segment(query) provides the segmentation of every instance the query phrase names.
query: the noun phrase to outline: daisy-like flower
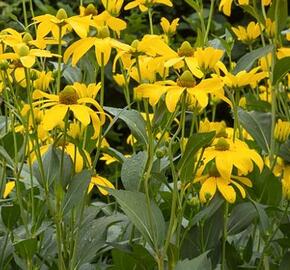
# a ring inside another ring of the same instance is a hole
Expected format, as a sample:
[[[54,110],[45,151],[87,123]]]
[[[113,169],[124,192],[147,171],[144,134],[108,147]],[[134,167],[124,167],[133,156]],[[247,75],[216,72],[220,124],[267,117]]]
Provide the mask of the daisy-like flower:
[[[91,139],[95,139],[98,137],[101,125],[105,124],[105,114],[103,110],[97,101],[90,97],[85,96],[85,95],[81,89],[76,87],[70,86],[66,86],[58,95],[50,94],[37,90],[34,91],[33,96],[34,100],[38,100],[34,102],[34,106],[42,105],[40,109],[49,108],[45,110],[45,114],[42,123],[45,130],[50,131],[62,122],[68,112],[69,111],[73,112],[74,117],[84,125],[84,127],[87,127],[91,121],[94,128],[94,133]],[[93,105],[97,111],[95,111],[88,106],[88,104]]]
[[[282,143],[286,141],[288,138],[290,134],[290,122],[286,121],[282,121],[281,119],[278,119],[278,121],[275,125],[274,136],[276,140]]]
[[[33,20],[35,20],[38,25],[37,28],[37,36],[40,38],[45,38],[50,32],[56,40],[59,40],[59,35],[63,36],[67,33],[72,29],[73,29],[81,39],[87,36],[89,29],[91,20],[91,16],[75,16],[68,18],[66,11],[63,9],[59,9],[56,16],[49,14],[42,15],[34,17]]]
[[[141,12],[145,12],[152,6],[156,4],[162,4],[171,7],[173,6],[172,2],[169,0],[134,0],[127,4],[124,9],[127,10],[134,9],[132,8],[139,7]]]
[[[238,39],[239,40],[247,44],[251,44],[255,39],[261,35],[261,32],[259,24],[252,21],[246,26],[248,27],[237,26],[239,27],[232,27],[232,31],[234,32]]]
[[[267,77],[269,73],[264,71],[258,72],[260,69],[260,67],[255,67],[257,68],[254,68],[248,72],[244,70],[241,71],[236,74],[235,75],[227,71],[225,76],[221,78],[227,87],[231,88],[236,88],[243,87],[249,85],[253,87],[255,87],[259,81]]]
[[[224,71],[226,70],[225,66],[220,60],[224,53],[222,50],[216,49],[211,47],[203,48],[197,48],[196,50],[192,48],[189,42],[186,41],[182,43],[176,54],[176,52],[172,50],[171,55],[163,55],[168,59],[165,63],[165,67],[170,67],[172,66],[178,69],[184,66],[184,61],[190,70],[197,78],[201,78],[205,76],[208,72],[213,70],[218,73],[220,69]]]
[[[202,202],[205,202],[213,197],[217,190],[221,193],[226,200],[231,203],[235,202],[236,198],[236,192],[232,185],[234,185],[240,192],[242,197],[244,198],[246,194],[242,184],[249,187],[253,186],[249,178],[241,176],[247,174],[254,169],[254,165],[255,163],[261,172],[264,164],[262,159],[256,151],[249,148],[245,142],[236,139],[233,143],[232,139],[222,137],[214,139],[212,146],[206,148],[203,154],[202,164],[197,173],[198,177],[193,182],[201,182],[202,186],[200,192],[200,198]],[[203,174],[208,165],[211,167],[205,175]],[[237,168],[238,176],[234,175],[233,168]]]
[[[33,81],[34,90],[35,89],[37,89],[43,91],[47,91],[49,87],[49,84],[54,81],[53,74],[51,71],[46,72],[44,71],[36,71],[36,73],[37,79]]]
[[[96,176],[91,177],[91,181],[89,185],[88,192],[92,192],[91,191],[95,185],[96,186],[102,195],[108,195],[108,191],[104,188],[108,188],[115,189],[113,184],[108,180],[105,178],[98,175],[94,175]]]
[[[149,102],[151,106],[155,106],[163,94],[166,94],[165,100],[167,108],[170,112],[174,112],[177,104],[182,94],[185,92],[187,93],[189,98],[193,99],[196,104],[203,108],[208,104],[208,94],[213,94],[225,100],[223,89],[223,82],[218,77],[206,79],[197,84],[191,72],[187,70],[182,74],[176,82],[168,80],[166,81],[157,82],[153,84],[142,84],[134,89],[136,98],[149,98]]]
[[[222,137],[220,138],[216,138],[211,146],[206,148],[203,155],[203,164],[200,168],[204,168],[210,161],[214,160],[216,165],[216,169],[221,176],[226,179],[230,179],[233,172],[233,168],[236,167],[241,175],[246,175],[254,169],[254,165],[255,163],[261,172],[263,168],[263,161],[260,155],[254,150],[249,148],[247,144],[243,141],[235,139],[234,143],[232,139]]]
[[[107,26],[98,28],[98,33],[97,37],[89,37],[83,38],[75,42],[65,51],[64,56],[64,62],[67,63],[68,59],[72,56],[72,66],[75,66],[84,54],[86,54],[94,45],[95,49],[96,58],[99,65],[105,65],[108,63],[111,53],[112,48],[116,48],[128,50],[128,45],[122,43],[110,37],[110,32]]]
[[[23,66],[27,68],[31,68],[34,64],[36,60],[36,57],[51,57],[55,56],[58,57],[58,55],[56,54],[51,53],[50,51],[38,49],[30,49],[25,43],[21,43],[19,44],[18,44],[13,47],[14,53],[4,53],[0,55],[0,59],[19,60],[22,64]]]

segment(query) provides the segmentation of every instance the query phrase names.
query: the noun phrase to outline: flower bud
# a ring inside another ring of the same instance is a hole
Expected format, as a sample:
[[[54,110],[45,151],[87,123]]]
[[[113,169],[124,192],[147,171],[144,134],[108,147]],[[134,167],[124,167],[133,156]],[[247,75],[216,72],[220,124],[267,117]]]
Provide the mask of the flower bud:
[[[66,11],[62,8],[60,9],[59,9],[56,15],[56,18],[59,20],[64,20],[68,18]]]

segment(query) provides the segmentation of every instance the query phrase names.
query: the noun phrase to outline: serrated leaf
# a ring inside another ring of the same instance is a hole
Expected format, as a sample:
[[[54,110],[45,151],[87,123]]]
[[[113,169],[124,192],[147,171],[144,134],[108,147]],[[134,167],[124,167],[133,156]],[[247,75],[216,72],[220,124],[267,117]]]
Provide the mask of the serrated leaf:
[[[137,140],[143,142],[141,143],[147,144],[148,141],[146,129],[146,125],[145,121],[139,112],[135,110],[131,110],[121,109],[110,107],[104,107],[104,109],[108,112],[113,115],[118,119],[122,119],[127,125],[130,129],[133,135]]]
[[[110,189],[108,192],[114,196],[124,212],[140,232],[153,249],[157,246],[161,247],[165,237],[165,223],[164,218],[161,211],[156,204],[151,200],[150,205],[151,219],[149,213],[149,208],[147,204],[145,194],[140,192],[136,192],[120,190],[114,190]]]
[[[249,71],[253,65],[255,61],[271,52],[274,48],[274,46],[272,45],[267,45],[267,46],[254,50],[246,54],[242,57],[239,60],[233,72],[235,74],[243,70]]]
[[[269,113],[260,112],[254,111],[248,112],[240,108],[238,108],[238,115],[240,122],[242,125],[246,130],[256,141],[258,145],[265,153],[269,153],[270,152],[271,130],[271,114]]]

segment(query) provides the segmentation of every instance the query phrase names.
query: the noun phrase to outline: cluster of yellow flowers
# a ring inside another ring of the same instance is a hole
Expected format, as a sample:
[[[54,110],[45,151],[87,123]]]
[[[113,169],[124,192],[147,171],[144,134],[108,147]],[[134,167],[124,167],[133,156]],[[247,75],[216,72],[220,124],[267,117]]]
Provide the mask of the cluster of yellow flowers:
[[[37,160],[37,146],[42,156],[52,144],[62,149],[71,157],[75,165],[75,172],[80,172],[85,166],[95,171],[95,164],[86,148],[87,133],[93,133],[89,139],[93,141],[98,152],[104,143],[103,128],[111,119],[104,109],[105,67],[112,67],[113,78],[122,89],[129,107],[133,100],[139,105],[149,101],[151,111],[155,112],[158,105],[164,101],[169,114],[174,115],[174,120],[181,112],[190,111],[199,119],[209,106],[213,106],[222,101],[235,111],[238,105],[245,107],[247,102],[241,96],[246,88],[259,99],[270,102],[272,98],[271,67],[274,57],[280,59],[290,56],[290,48],[279,46],[274,53],[261,57],[255,68],[233,72],[236,65],[226,54],[225,50],[206,44],[197,47],[185,40],[177,47],[170,42],[176,33],[180,19],[176,18],[171,22],[164,17],[160,20],[161,35],[154,34],[152,23],[152,9],[157,3],[171,8],[174,4],[169,0],[134,0],[124,6],[124,11],[138,7],[140,11],[148,13],[150,22],[150,33],[127,45],[121,38],[121,32],[127,28],[127,22],[119,17],[123,4],[123,0],[102,0],[102,13],[92,4],[80,7],[79,15],[69,17],[64,9],[59,9],[56,15],[46,14],[32,18],[36,33],[27,28],[25,32],[19,32],[10,28],[0,31],[0,88],[7,103],[12,102],[20,121],[14,126],[17,133],[30,134],[30,142],[27,147],[27,160],[32,162]],[[236,188],[244,199],[246,195],[244,186],[251,187],[253,182],[246,176],[253,171],[255,164],[261,172],[264,165],[263,157],[243,140],[242,127],[228,128],[224,122],[214,122],[214,117],[212,123],[206,119],[195,127],[200,132],[216,131],[215,140],[200,153],[201,163],[192,182],[201,184],[199,194],[201,202],[209,201],[218,190],[229,203],[236,202]],[[101,73],[100,82],[95,82],[87,85],[80,82],[64,85],[62,74],[66,66],[77,67],[84,56],[92,51]],[[261,37],[272,43],[273,36],[277,36],[275,22],[266,17],[263,23],[252,21],[246,26],[231,27],[233,34],[251,50],[254,43]],[[286,141],[290,133],[289,119],[278,120],[275,129],[275,139],[281,143]],[[94,172],[89,190],[95,185],[99,186],[101,194],[108,194],[104,186],[113,188],[112,183]],[[285,163],[284,168],[280,173],[284,184],[286,196],[289,197],[289,165]],[[229,17],[231,13],[232,0],[220,0],[219,10]],[[108,165],[116,160],[104,152],[102,158]],[[5,198],[13,188],[13,183],[8,183],[4,196]],[[239,0],[237,5],[251,5],[250,1]],[[164,139],[161,129],[154,139]],[[271,1],[262,0],[262,7],[270,5]],[[27,92],[24,96],[19,93],[21,88],[26,88]],[[128,141],[134,146],[136,140],[131,136]],[[130,85],[135,85],[132,92]],[[168,141],[171,135],[168,131]]]

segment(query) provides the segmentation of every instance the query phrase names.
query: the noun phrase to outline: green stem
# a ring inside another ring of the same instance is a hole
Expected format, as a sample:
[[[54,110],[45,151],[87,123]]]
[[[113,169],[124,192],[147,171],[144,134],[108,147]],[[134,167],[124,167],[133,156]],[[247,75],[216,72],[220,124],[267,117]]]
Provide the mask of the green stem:
[[[204,44],[207,44],[208,40],[208,36],[210,29],[211,24],[213,17],[215,2],[215,0],[211,0],[211,2],[209,16],[208,20],[207,25],[206,31],[204,37]]]
[[[25,28],[29,27],[28,26],[28,18],[27,14],[26,3],[25,2],[27,1],[23,0],[22,1],[23,12],[24,18]]]
[[[150,34],[153,35],[154,33],[153,27],[152,12],[151,8],[148,8],[148,13],[150,28]]]
[[[226,248],[227,234],[228,216],[229,206],[228,202],[225,202],[224,215],[223,233],[222,244],[222,255],[221,270],[226,270]]]
[[[59,30],[58,47],[58,61],[57,78],[57,95],[60,91],[61,85],[61,71],[62,55],[62,25],[59,25]]]

